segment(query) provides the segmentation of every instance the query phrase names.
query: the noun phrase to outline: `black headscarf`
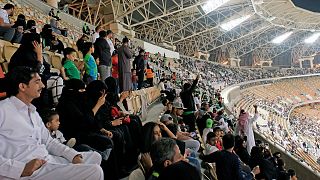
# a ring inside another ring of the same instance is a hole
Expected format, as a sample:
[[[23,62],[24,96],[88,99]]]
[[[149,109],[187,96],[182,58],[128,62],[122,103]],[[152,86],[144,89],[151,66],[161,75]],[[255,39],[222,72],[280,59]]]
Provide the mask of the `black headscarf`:
[[[65,101],[71,101],[80,106],[82,106],[84,102],[85,98],[85,93],[81,92],[78,91],[81,89],[85,89],[85,83],[81,80],[75,79],[71,79],[65,82],[65,87],[63,88],[61,96],[59,100],[59,103],[63,103]]]
[[[117,92],[117,85],[116,80],[112,77],[111,76],[105,79],[105,83],[108,88],[107,92],[108,92],[106,99],[110,105],[115,106],[116,106],[117,102],[120,100],[118,95]]]
[[[103,82],[99,80],[95,80],[95,81],[90,82],[86,88],[86,90],[88,101],[91,110],[91,108],[93,108],[96,103],[101,96],[103,91],[107,92],[107,87]]]

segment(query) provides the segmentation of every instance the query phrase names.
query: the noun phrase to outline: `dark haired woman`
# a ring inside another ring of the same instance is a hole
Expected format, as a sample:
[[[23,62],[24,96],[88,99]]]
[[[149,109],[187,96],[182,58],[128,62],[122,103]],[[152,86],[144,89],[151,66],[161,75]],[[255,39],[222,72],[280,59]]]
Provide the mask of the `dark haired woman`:
[[[42,53],[42,47],[39,34],[31,33],[25,33],[22,38],[20,47],[16,51],[11,58],[9,65],[9,71],[15,67],[20,66],[27,66],[36,69],[40,75],[42,79],[43,84],[45,84],[46,88],[51,91],[53,99],[53,103],[50,97],[50,93],[47,91],[42,91],[40,98],[34,101],[35,105],[40,109],[43,108],[47,108],[57,104],[62,91],[63,85],[63,79],[55,74],[50,74],[50,66],[47,62],[43,60]]]
[[[111,168],[115,165],[112,153],[113,143],[111,139],[113,137],[113,133],[101,127],[99,123],[96,121],[95,117],[100,108],[105,102],[105,91],[101,91],[97,98],[91,99],[90,102],[88,100],[84,82],[80,80],[76,79],[71,79],[66,81],[66,85],[63,90],[57,109],[60,117],[60,129],[63,133],[66,138],[74,137],[77,141],[76,147],[77,149],[77,145],[86,144],[91,148],[83,150],[93,150],[99,152],[101,155],[103,160],[102,163],[102,168],[104,169],[105,173],[108,178],[116,176],[117,173]],[[87,88],[90,93],[92,88],[96,88],[94,84],[87,86]],[[116,177],[111,179],[117,179]]]

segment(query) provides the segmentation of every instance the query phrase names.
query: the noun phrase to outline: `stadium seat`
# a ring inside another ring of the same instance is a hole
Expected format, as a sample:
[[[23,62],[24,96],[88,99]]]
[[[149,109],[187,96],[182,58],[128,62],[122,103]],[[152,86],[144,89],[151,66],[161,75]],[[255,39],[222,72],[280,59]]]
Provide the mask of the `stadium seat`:
[[[51,63],[53,64],[51,64],[54,68],[59,69],[61,69],[62,65],[62,56],[58,54],[56,54],[56,53],[52,55],[51,58]]]
[[[12,44],[8,45],[8,44],[4,46],[3,51],[4,55],[4,59],[5,59],[7,63],[9,63],[12,56],[16,51],[19,47],[19,45],[17,44]]]
[[[43,57],[47,63],[52,64],[52,60],[51,57],[52,57],[54,53],[53,53],[49,51],[45,51],[44,53],[43,51]]]

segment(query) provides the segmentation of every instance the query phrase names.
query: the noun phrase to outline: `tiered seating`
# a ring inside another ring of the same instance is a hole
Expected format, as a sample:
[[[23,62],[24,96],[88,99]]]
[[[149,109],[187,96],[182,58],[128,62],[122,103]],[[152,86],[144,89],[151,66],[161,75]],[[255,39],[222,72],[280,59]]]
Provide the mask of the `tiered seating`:
[[[309,99],[305,96],[308,95],[314,99],[316,99],[318,89],[320,86],[319,77],[310,77],[308,78],[301,78],[285,80],[268,85],[258,86],[248,88],[242,91],[242,98],[235,104],[237,109],[244,109],[247,111],[252,113],[252,105],[259,102],[264,103],[268,103],[270,107],[270,105],[277,103],[283,105],[278,101],[288,99],[292,99],[293,103],[298,103],[298,100],[294,98],[295,96],[301,98],[301,101],[305,101]],[[274,123],[277,128],[281,126],[283,131],[291,132],[291,127],[288,127],[287,117],[283,116],[283,113],[278,113],[272,109],[268,108],[269,114],[266,120],[270,123]],[[296,153],[299,159],[302,159],[314,169],[318,171],[320,170],[320,167],[313,155],[307,153],[295,142],[291,140],[291,134],[289,133],[288,140],[297,146]],[[303,113],[306,117],[319,117],[319,110],[320,106],[315,106],[316,110],[312,111],[307,111],[311,107],[307,106],[296,109],[293,114],[299,113]],[[285,139],[280,135],[276,135],[266,134],[269,138],[275,142],[281,142]],[[313,140],[315,143],[315,137],[311,137],[299,134],[299,138]],[[288,107],[284,111],[289,110],[292,104],[289,103]]]
[[[160,91],[158,88],[154,87],[150,87],[150,88],[138,90],[139,91],[133,91],[130,96],[126,99],[128,106],[128,111],[134,114],[136,114],[140,113],[143,107],[141,106],[145,106],[146,107],[157,100],[160,95]]]

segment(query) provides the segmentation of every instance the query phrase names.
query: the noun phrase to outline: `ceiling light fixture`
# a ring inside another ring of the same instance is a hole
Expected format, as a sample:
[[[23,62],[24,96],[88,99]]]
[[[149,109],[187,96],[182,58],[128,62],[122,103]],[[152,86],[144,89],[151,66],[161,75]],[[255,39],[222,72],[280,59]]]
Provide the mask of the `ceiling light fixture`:
[[[309,37],[304,40],[305,43],[310,44],[315,42],[320,36],[320,32],[315,32],[317,33],[314,33]]]
[[[231,20],[220,25],[221,28],[226,31],[229,31],[240,24],[245,21],[251,17],[251,15],[247,15],[243,16],[239,18]]]
[[[201,6],[201,7],[206,14],[207,14],[215,10],[220,7],[224,4],[228,2],[229,1],[231,0],[208,0],[205,4]]]
[[[287,32],[277,37],[272,40],[272,43],[279,44],[286,40],[288,37],[289,39],[289,36],[294,32],[291,31],[289,32]]]

